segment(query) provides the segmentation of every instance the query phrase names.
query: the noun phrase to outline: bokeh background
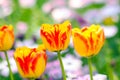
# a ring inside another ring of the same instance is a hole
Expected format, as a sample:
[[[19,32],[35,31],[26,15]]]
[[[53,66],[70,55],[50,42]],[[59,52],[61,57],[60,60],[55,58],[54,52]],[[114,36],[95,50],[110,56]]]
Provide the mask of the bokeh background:
[[[105,43],[99,54],[93,57],[92,59],[93,65],[92,65],[94,76],[97,80],[98,77],[102,78],[99,80],[120,80],[120,1],[118,0],[0,0],[0,26],[4,25],[8,25],[10,24],[14,26],[14,30],[16,39],[14,45],[12,49],[8,51],[9,59],[14,74],[15,80],[26,80],[21,77],[18,72],[17,69],[13,56],[14,51],[16,47],[22,46],[35,47],[42,43],[39,32],[41,24],[46,23],[50,24],[61,23],[65,20],[70,20],[71,24],[72,24],[72,28],[76,27],[81,28],[85,26],[88,26],[92,24],[98,24],[102,26],[104,28],[106,39]],[[87,75],[88,77],[89,72],[86,59],[81,57],[76,54],[77,53],[74,49],[74,47],[71,39],[69,46],[66,50],[62,52],[62,56],[64,65],[68,80],[87,80]],[[62,77],[59,62],[56,53],[52,53],[47,51],[48,59],[48,63],[46,67],[46,71],[44,73],[38,80],[62,80],[61,77]],[[5,58],[4,53],[0,52],[0,80],[10,80],[9,77],[9,72]]]

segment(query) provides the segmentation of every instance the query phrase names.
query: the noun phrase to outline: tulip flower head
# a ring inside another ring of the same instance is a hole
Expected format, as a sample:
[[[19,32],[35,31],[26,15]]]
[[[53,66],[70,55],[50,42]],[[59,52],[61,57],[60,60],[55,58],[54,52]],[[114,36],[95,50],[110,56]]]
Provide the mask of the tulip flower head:
[[[84,57],[88,57],[98,54],[98,53],[102,47],[104,43],[105,38],[103,29],[98,25],[92,25],[89,27],[84,27],[80,30],[81,29],[75,28],[73,29],[72,32],[73,41],[75,49],[78,53],[79,55]]]
[[[4,51],[8,50],[13,46],[14,40],[14,33],[13,28],[10,24],[10,26],[5,25],[5,26],[0,27],[0,51]]]
[[[14,54],[14,56],[18,69],[18,70],[20,74],[23,78],[36,78],[40,77],[40,75],[44,72],[46,65],[47,60],[47,56],[46,53],[45,48],[42,47],[44,46],[39,46],[38,48],[34,48],[32,49],[27,47],[23,47],[17,48]]]
[[[50,24],[43,24],[40,30],[41,37],[43,42],[44,43],[46,48],[50,51],[52,52],[55,51],[65,50],[68,46],[70,40],[71,30],[71,25],[69,21],[65,21],[64,23],[60,24],[48,25]]]

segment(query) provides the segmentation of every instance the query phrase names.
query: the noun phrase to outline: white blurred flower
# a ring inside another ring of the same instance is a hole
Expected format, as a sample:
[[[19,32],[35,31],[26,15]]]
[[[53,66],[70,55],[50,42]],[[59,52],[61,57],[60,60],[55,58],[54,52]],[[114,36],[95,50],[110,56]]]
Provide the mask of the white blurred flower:
[[[104,3],[106,1],[104,0],[68,0],[68,3],[69,7],[76,9],[78,8],[82,8],[92,3]]]
[[[105,6],[105,7],[99,10],[96,9],[87,11],[84,15],[83,15],[85,20],[90,23],[92,24],[95,23],[102,23],[106,18],[111,17],[114,22],[117,22],[118,20],[118,14],[120,13],[119,6]]]
[[[71,9],[70,11],[69,9],[62,7],[64,8],[57,8],[52,11],[52,15],[53,19],[57,22],[61,22],[67,19],[72,17]]]
[[[9,70],[7,65],[7,61],[5,60],[3,60],[0,64],[0,74],[7,77],[8,75],[9,77]],[[9,58],[11,69],[13,73],[16,73],[17,72],[17,68],[14,58],[12,57],[13,58]]]
[[[97,75],[93,76],[93,79],[96,80],[107,80],[107,76],[103,74],[95,74]]]
[[[117,34],[118,30],[116,26],[102,26],[104,30],[105,36],[108,38],[115,36]]]
[[[12,3],[11,5],[12,1],[10,0],[0,0],[0,18],[3,18],[10,15],[12,12]]]
[[[67,80],[90,80],[90,75],[80,76],[76,76],[76,77],[73,75],[69,75],[72,77],[68,77]],[[95,74],[97,75],[93,75],[93,80],[107,80],[107,76],[103,74]]]
[[[72,78],[74,78],[78,76],[76,74],[68,73],[67,72],[67,77],[68,75],[67,80],[72,80]]]
[[[48,13],[52,11],[52,9],[63,6],[65,6],[66,3],[65,0],[51,0],[49,1],[43,5],[42,10],[46,13]]]
[[[107,76],[103,74],[97,74],[93,75],[93,80],[107,80]],[[86,75],[82,77],[80,77],[77,79],[74,80],[90,80],[90,75]]]
[[[15,47],[19,47],[26,46],[30,48],[36,48],[38,45],[33,42],[35,41],[31,40],[26,40],[22,41],[16,41],[15,46]]]
[[[80,8],[86,6],[87,3],[90,3],[86,1],[88,1],[92,2],[89,0],[85,1],[87,0],[69,0],[68,3],[68,5],[72,8]]]
[[[117,19],[119,12],[120,14],[120,9],[119,11],[120,7],[118,6],[107,6],[105,7],[100,10],[101,14],[100,14],[102,19],[106,18],[107,17],[112,17],[116,19]]]
[[[2,70],[7,64],[6,60],[3,60],[0,64],[0,70]]]
[[[7,66],[4,66],[4,69],[1,70],[1,75],[6,76],[6,77],[9,76],[9,70]]]
[[[72,55],[67,55],[64,59],[63,57],[63,62],[65,70],[67,71],[71,71],[80,70],[82,67],[82,61],[81,61],[75,57],[71,56]]]
[[[100,23],[102,21],[101,14],[100,15],[101,11],[99,10],[93,9],[95,10],[90,10],[86,13],[84,14],[84,18],[87,22],[92,23]]]
[[[105,3],[105,0],[92,0],[93,2],[98,3]]]
[[[22,8],[29,8],[33,7],[36,3],[36,0],[19,0],[19,3]]]

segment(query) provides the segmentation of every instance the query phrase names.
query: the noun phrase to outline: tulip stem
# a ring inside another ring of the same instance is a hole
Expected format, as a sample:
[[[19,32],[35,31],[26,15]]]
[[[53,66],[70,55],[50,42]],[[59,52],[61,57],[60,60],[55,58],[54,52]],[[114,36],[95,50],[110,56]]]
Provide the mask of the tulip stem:
[[[62,72],[63,80],[66,80],[66,76],[64,68],[61,57],[60,52],[60,51],[57,52],[58,56],[58,60],[59,59]]]
[[[14,79],[12,72],[10,65],[10,63],[8,59],[8,56],[6,51],[4,51],[7,62],[10,73],[10,76],[11,80],[15,80]]]
[[[90,80],[93,80],[92,69],[91,58],[88,58],[88,63],[90,76]]]

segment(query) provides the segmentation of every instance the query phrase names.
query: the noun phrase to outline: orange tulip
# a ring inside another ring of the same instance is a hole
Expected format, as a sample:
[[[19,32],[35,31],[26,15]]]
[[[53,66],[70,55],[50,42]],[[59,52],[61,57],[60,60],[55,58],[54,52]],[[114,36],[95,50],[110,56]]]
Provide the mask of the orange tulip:
[[[89,27],[84,27],[80,30],[81,29],[76,28],[72,30],[73,41],[75,49],[79,54],[79,55],[84,57],[88,57],[98,54],[98,53],[103,45],[104,43],[105,38],[103,29],[98,25],[92,25]]]
[[[13,46],[14,40],[14,33],[13,28],[10,24],[10,26],[5,26],[7,25],[0,27],[0,51],[4,51],[8,50]]]
[[[70,40],[71,30],[71,25],[69,21],[65,21],[64,23],[60,24],[48,25],[50,24],[43,24],[40,31],[41,36],[42,40],[45,45],[46,48],[50,51],[56,51],[65,50],[68,46]]]
[[[40,77],[40,76],[44,71],[46,66],[47,58],[46,52],[44,47],[42,45],[37,48],[35,48],[31,49],[27,47],[23,47],[17,48],[14,54],[14,58],[16,62],[18,69],[18,70],[20,74],[23,78],[36,78]]]

